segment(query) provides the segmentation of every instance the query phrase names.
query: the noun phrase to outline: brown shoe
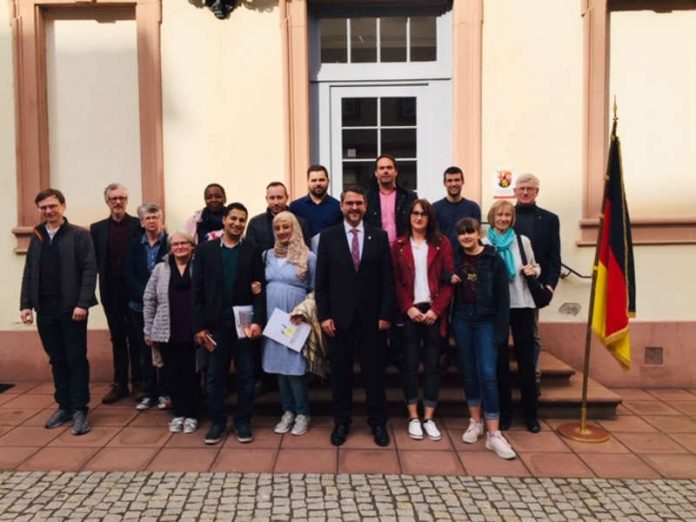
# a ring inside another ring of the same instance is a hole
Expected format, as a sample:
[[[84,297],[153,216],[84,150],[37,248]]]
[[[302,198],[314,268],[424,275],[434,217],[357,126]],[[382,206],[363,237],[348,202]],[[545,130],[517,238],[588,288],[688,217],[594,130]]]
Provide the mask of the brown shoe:
[[[112,385],[110,389],[104,396],[102,399],[102,404],[110,404],[114,403],[123,398],[129,395],[128,389],[118,385]]]

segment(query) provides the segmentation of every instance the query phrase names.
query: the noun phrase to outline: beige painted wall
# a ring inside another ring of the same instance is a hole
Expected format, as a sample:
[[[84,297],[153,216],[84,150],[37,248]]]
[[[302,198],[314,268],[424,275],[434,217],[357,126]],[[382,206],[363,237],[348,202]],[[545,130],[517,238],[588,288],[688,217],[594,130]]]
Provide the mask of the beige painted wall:
[[[4,230],[0,237],[0,264],[3,268],[0,272],[0,286],[3,290],[3,297],[0,301],[0,330],[8,330],[22,328],[19,318],[19,299],[21,275],[25,257],[16,255],[13,250],[16,244],[14,236],[9,231],[17,222],[15,140],[12,41],[8,7],[8,3],[0,3],[0,223],[4,223]]]
[[[577,249],[574,245],[582,201],[582,48],[583,30],[578,3],[553,0],[539,0],[532,3],[513,0],[484,1],[483,48],[483,118],[482,209],[485,216],[493,200],[493,176],[495,167],[513,167],[518,173],[531,172],[540,177],[541,187],[538,201],[541,206],[557,213],[561,219],[562,258],[580,272],[590,274],[592,261],[590,251]],[[560,314],[556,310],[565,301],[586,304],[589,285],[577,280],[570,279],[560,284],[553,306],[543,312],[544,320],[575,320],[579,318]]]
[[[130,205],[133,212],[141,200],[141,174],[136,29],[135,20],[121,20],[103,23],[92,20],[54,20],[48,19],[46,26],[46,61],[51,183],[66,195],[68,206],[66,215],[71,222],[85,226],[106,216],[107,208],[101,195],[105,186],[113,182],[121,183],[129,188]],[[90,41],[89,49],[85,49],[84,41]]]
[[[252,215],[265,209],[265,186],[272,180],[285,180],[284,168],[280,22],[277,2],[260,1],[237,7],[228,20],[218,21],[208,9],[197,9],[187,2],[163,2],[162,43],[164,124],[164,160],[167,210],[166,219],[171,229],[181,227],[192,213],[203,206],[203,188],[210,182],[217,182],[225,186],[229,201],[240,201],[247,205]]]

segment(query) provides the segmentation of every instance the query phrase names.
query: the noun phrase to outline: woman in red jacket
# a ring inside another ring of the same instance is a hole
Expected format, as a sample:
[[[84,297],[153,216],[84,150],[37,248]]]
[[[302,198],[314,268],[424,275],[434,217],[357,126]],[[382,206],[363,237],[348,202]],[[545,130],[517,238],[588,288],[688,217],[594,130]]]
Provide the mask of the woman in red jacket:
[[[435,213],[431,204],[426,199],[417,199],[411,206],[406,235],[397,238],[392,245],[392,251],[395,270],[395,290],[398,310],[404,317],[404,356],[403,381],[409,418],[408,431],[410,437],[417,440],[423,439],[424,433],[432,440],[440,440],[442,436],[433,418],[438,399],[440,383],[440,369],[439,358],[443,340],[446,335],[447,312],[453,292],[451,286],[441,274],[453,272],[453,255],[451,246],[447,238],[439,232]],[[425,371],[425,379],[423,387],[424,418],[422,423],[418,416],[418,369],[422,357]]]

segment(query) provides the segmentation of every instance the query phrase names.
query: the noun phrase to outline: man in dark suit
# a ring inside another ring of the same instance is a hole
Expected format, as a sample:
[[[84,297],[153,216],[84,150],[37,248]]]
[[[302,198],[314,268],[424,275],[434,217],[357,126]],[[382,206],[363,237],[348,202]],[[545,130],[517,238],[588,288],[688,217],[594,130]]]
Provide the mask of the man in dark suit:
[[[137,345],[133,338],[128,306],[128,290],[124,273],[125,263],[130,242],[141,232],[140,221],[126,212],[128,200],[128,191],[122,184],[112,183],[104,189],[104,198],[110,212],[109,217],[90,225],[90,231],[95,248],[99,277],[99,286],[101,302],[106,316],[112,344],[114,379],[111,387],[101,401],[105,404],[110,404],[115,402],[129,394],[128,381],[130,368],[131,390],[138,400],[142,389],[142,383]]]
[[[539,180],[534,174],[521,174],[516,180],[514,190],[517,201],[515,208],[516,216],[514,228],[516,233],[527,236],[531,242],[535,258],[542,270],[539,279],[553,295],[558,283],[561,269],[560,226],[559,219],[556,214],[537,206],[536,199],[539,193]],[[538,328],[538,309],[536,309],[534,330],[535,344],[535,359],[537,388],[539,384],[541,375],[538,362],[541,349],[541,343]]]
[[[394,291],[393,270],[388,240],[385,232],[363,221],[367,208],[364,189],[358,186],[350,186],[341,194],[341,205],[344,221],[321,232],[316,273],[316,297],[318,316],[322,328],[329,339],[335,426],[331,435],[331,442],[338,447],[346,441],[351,421],[354,355],[358,356],[366,389],[368,422],[371,427],[376,445],[385,446],[389,445],[389,436],[386,430],[385,366],[386,360],[385,334],[390,327],[394,306]]]
[[[223,236],[219,239],[209,241],[198,246],[193,263],[192,290],[193,297],[192,322],[197,342],[207,349],[206,389],[211,427],[204,440],[205,444],[217,444],[226,432],[227,414],[225,404],[230,359],[234,359],[237,387],[238,401],[234,424],[237,440],[243,444],[254,440],[250,424],[254,393],[254,352],[259,349],[255,340],[261,336],[266,314],[263,261],[258,247],[242,238],[247,221],[248,211],[242,203],[232,203],[227,207],[223,222]],[[252,306],[252,314],[243,328],[244,338],[237,335],[234,313],[235,306]]]

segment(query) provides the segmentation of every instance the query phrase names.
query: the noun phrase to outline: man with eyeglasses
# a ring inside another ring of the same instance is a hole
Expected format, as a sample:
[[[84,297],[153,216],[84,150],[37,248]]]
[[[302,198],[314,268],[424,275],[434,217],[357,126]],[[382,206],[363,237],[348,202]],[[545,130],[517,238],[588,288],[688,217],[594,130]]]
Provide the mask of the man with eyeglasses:
[[[37,326],[41,341],[50,361],[55,388],[54,398],[59,407],[44,424],[46,429],[56,429],[68,421],[73,420],[72,434],[81,435],[90,431],[87,414],[90,399],[89,386],[89,364],[87,358],[87,320],[89,307],[97,304],[95,292],[97,270],[93,245],[87,230],[69,223],[64,216],[66,206],[64,195],[58,190],[50,188],[42,191],[34,199],[41,216],[41,224],[34,229],[27,253],[22,281],[20,304],[20,316],[23,324],[33,324],[33,310],[37,311]]]
[[[142,383],[138,349],[132,329],[128,305],[128,290],[124,272],[129,243],[142,232],[139,219],[126,213],[128,201],[128,190],[120,183],[111,183],[104,189],[104,198],[110,214],[107,218],[92,224],[90,230],[95,249],[99,276],[99,287],[101,302],[106,316],[112,344],[114,379],[110,389],[101,400],[105,404],[111,404],[128,395],[129,368],[132,394],[139,400],[142,392]]]
[[[556,214],[537,206],[536,201],[539,191],[539,180],[534,174],[526,173],[519,176],[515,181],[514,192],[517,202],[515,206],[516,216],[514,227],[516,233],[528,237],[531,243],[535,258],[541,268],[539,279],[553,295],[559,280],[561,268],[560,229],[559,219]],[[535,358],[537,389],[538,395],[541,375],[538,362],[541,349],[541,344],[538,329],[538,309],[536,309],[534,330],[535,344]]]
[[[394,312],[394,276],[388,239],[385,232],[363,221],[368,208],[364,188],[357,186],[348,186],[341,195],[341,208],[344,218],[343,222],[321,232],[316,273],[316,293],[317,315],[330,346],[334,424],[330,442],[335,446],[340,446],[346,442],[352,420],[353,360],[358,357],[365,387],[368,422],[372,430],[374,441],[379,446],[389,446],[390,439],[386,428],[387,412],[384,377],[386,360],[385,335],[389,330]]]

